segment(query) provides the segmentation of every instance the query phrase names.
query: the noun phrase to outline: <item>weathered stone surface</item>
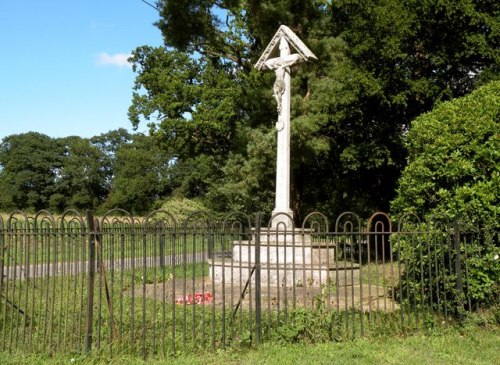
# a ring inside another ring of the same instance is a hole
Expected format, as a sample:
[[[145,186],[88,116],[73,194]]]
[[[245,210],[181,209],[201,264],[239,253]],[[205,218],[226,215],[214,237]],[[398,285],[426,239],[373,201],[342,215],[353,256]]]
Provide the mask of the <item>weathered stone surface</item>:
[[[290,229],[293,225],[293,213],[290,207],[290,131],[291,67],[300,62],[316,59],[316,57],[307,47],[294,33],[290,28],[283,25],[282,24],[262,54],[255,66],[258,70],[274,70],[276,78],[273,88],[273,93],[277,103],[278,119],[276,124],[277,136],[276,188],[275,201],[275,207],[272,212],[273,216],[272,224],[274,228],[283,229]]]
[[[318,287],[324,285],[346,286],[360,284],[359,265],[350,265],[344,268],[341,262],[337,267],[334,263],[330,268],[325,265],[315,265],[267,264],[261,264],[261,284],[269,286],[297,286]],[[227,260],[223,262],[220,260],[211,261],[210,277],[215,283],[228,285],[232,283],[236,284],[241,282],[246,283],[252,273],[251,279],[251,283],[255,285],[255,274],[253,270],[254,263],[242,262],[235,263]]]
[[[359,264],[348,263],[338,259],[334,246],[327,242],[315,242],[310,231],[303,231],[299,234],[286,233],[275,230],[266,230],[260,234],[260,242],[258,250],[255,240],[247,241],[235,241],[232,245],[231,254],[224,259],[209,260],[210,267],[209,274],[217,284],[245,283],[251,275],[251,282],[255,281],[254,270],[256,263],[256,253],[259,252],[261,273],[261,284],[273,286],[305,286],[316,287],[333,284],[338,286],[353,285],[359,284]]]

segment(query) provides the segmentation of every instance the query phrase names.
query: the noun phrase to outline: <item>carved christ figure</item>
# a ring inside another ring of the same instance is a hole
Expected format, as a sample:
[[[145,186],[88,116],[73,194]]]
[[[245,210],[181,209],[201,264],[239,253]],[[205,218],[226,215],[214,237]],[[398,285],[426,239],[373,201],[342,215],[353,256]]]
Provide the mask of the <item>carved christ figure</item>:
[[[280,52],[282,56],[267,60],[265,63],[268,68],[275,71],[276,79],[273,88],[273,93],[277,103],[278,118],[278,122],[275,127],[280,131],[283,127],[283,121],[281,120],[281,116],[283,96],[285,93],[287,86],[285,80],[285,75],[290,72],[290,67],[295,64],[301,61],[301,58],[299,54],[289,54],[290,51],[288,43],[283,36],[280,41]]]
[[[285,73],[288,71],[285,66],[280,65],[275,69],[275,73],[276,79],[273,86],[273,93],[277,103],[277,110],[279,114],[280,114],[282,107],[282,98],[286,88],[285,81],[284,82]]]

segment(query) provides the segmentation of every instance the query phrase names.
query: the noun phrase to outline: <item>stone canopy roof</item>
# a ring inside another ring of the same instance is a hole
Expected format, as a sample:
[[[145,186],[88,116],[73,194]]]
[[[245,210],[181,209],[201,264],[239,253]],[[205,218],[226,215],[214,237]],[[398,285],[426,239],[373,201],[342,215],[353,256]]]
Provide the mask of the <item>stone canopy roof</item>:
[[[317,58],[301,40],[297,36],[290,28],[282,24],[268,45],[257,62],[254,67],[260,70],[265,70],[269,68],[266,63],[269,59],[276,58],[280,56],[279,48],[279,44],[282,37],[286,39],[291,48],[299,55],[302,61],[308,61],[312,59],[316,60]]]

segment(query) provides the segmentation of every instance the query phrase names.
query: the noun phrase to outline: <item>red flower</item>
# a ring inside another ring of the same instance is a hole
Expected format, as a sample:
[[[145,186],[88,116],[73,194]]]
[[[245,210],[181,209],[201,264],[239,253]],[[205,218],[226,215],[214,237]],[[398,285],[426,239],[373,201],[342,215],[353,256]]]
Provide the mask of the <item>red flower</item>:
[[[213,295],[209,292],[205,292],[207,293],[196,293],[193,295],[189,294],[184,297],[178,297],[176,300],[176,304],[208,304],[213,302]]]

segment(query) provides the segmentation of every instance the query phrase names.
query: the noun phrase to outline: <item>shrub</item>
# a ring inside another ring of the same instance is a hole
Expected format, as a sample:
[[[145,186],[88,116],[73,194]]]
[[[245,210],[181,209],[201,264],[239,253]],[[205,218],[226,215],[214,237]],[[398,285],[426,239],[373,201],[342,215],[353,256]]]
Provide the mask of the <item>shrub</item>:
[[[434,110],[417,118],[412,124],[407,136],[408,164],[398,182],[397,196],[392,203],[392,209],[396,215],[411,211],[423,217],[445,219],[451,221],[458,219],[462,225],[462,231],[475,232],[474,239],[468,242],[468,269],[470,292],[475,302],[484,304],[493,302],[499,296],[500,265],[497,259],[500,252],[498,238],[500,210],[500,81],[494,81],[478,89],[467,96],[438,105]]]
[[[190,199],[179,197],[172,197],[166,200],[161,204],[160,209],[164,210],[174,217],[178,225],[179,224],[183,224],[186,219],[193,213],[198,212],[207,212],[207,208],[198,200],[194,199]]]

